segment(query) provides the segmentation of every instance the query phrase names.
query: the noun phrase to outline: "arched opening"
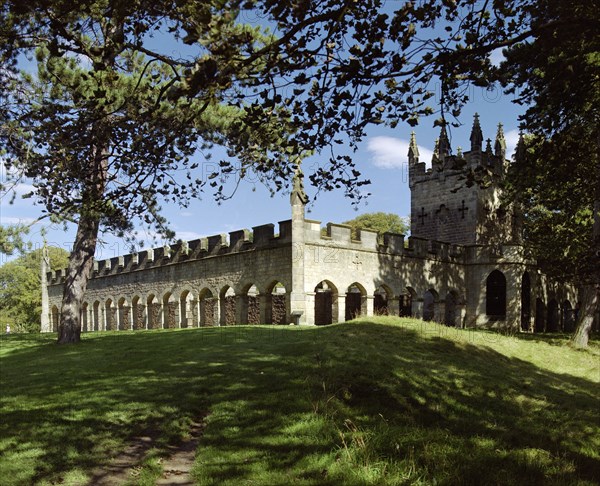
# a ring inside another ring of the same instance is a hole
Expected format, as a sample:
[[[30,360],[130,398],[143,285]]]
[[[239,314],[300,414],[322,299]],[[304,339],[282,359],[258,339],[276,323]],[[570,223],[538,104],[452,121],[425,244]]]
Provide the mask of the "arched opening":
[[[366,291],[364,287],[358,283],[353,283],[348,288],[346,292],[345,307],[345,320],[348,321],[356,318],[362,315],[367,315],[366,302]]]
[[[118,302],[118,330],[131,330],[130,308],[126,299],[122,297]]]
[[[177,308],[178,304],[175,299],[171,292],[168,292],[163,295],[162,303],[163,305],[163,329],[173,329],[177,328]]]
[[[559,308],[558,303],[556,299],[551,299],[548,305],[548,310],[546,328],[547,332],[557,332],[559,329]]]
[[[145,329],[144,314],[144,307],[139,296],[134,296],[132,300],[132,326],[134,330]]]
[[[569,300],[565,300],[562,305],[562,316],[563,328],[564,332],[573,332],[575,329],[575,324],[576,322],[575,317],[575,313]]]
[[[231,287],[227,286],[222,289],[220,294],[221,300],[221,325],[225,326],[230,325],[235,325],[236,321],[236,298],[235,293]]]
[[[268,287],[266,305],[266,323],[271,324],[285,324],[287,315],[287,299],[286,294],[287,294],[285,286],[280,282],[274,282]]]
[[[374,293],[373,309],[374,315],[390,315],[390,302],[392,294],[390,290],[386,286],[382,285],[377,288]]]
[[[506,279],[503,273],[497,270],[495,270],[488,275],[486,282],[486,314],[489,320],[504,320],[506,317]]]
[[[525,272],[522,277],[521,288],[521,329],[524,331],[529,331],[531,323],[531,283],[530,278],[528,272]]]
[[[204,327],[207,326],[215,326],[217,322],[216,318],[217,302],[212,293],[208,288],[204,288],[199,295],[199,311],[200,315],[199,320],[199,325]]]
[[[60,316],[58,307],[54,304],[51,309],[51,316],[52,328],[53,332],[58,332],[58,329]]]
[[[161,313],[161,305],[158,299],[154,294],[150,294],[147,299],[147,311],[148,329],[160,329],[162,324]]]
[[[100,311],[100,301],[95,301],[93,305],[92,313],[92,317],[93,323],[92,322],[93,330],[97,331],[101,330]]]
[[[416,291],[411,287],[406,287],[406,289],[399,297],[399,317],[411,317],[413,314],[412,308],[412,304],[413,300],[416,295]]]
[[[88,318],[88,312],[89,306],[87,302],[82,303],[81,314],[81,323],[82,331],[85,332],[89,330],[88,325],[89,325]]]
[[[436,320],[435,309],[435,304],[439,299],[437,292],[433,289],[428,289],[423,296],[423,321],[432,321]]]
[[[241,314],[242,324],[260,324],[260,304],[258,288],[253,284],[248,287],[246,291],[242,293],[242,312]]]
[[[105,329],[108,331],[113,331],[117,330],[116,313],[116,308],[113,303],[112,299],[108,299],[105,303]]]
[[[543,332],[545,329],[545,323],[546,307],[544,301],[540,298],[536,298],[536,312],[534,326],[535,332]]]
[[[337,321],[338,311],[338,292],[336,287],[331,282],[324,280],[315,287],[315,325],[323,325],[330,324]]]
[[[193,305],[193,296],[191,292],[185,289],[180,295],[179,304],[180,326],[181,328],[196,327],[195,316]]]
[[[460,314],[458,311],[458,304],[459,300],[458,295],[456,291],[452,290],[447,294],[445,299],[444,316],[444,324],[448,326],[457,327],[460,323]]]

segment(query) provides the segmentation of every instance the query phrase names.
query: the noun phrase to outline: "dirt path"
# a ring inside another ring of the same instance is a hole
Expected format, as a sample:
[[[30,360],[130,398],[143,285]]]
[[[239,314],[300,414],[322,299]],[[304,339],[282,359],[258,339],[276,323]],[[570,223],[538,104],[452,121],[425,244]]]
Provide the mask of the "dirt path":
[[[170,455],[162,462],[163,468],[163,476],[157,480],[156,486],[177,485],[193,485],[194,483],[190,474],[194,462],[196,450],[204,428],[204,422],[194,422],[190,429],[190,436],[188,440],[178,445],[169,448]]]
[[[114,459],[105,467],[94,472],[89,483],[90,486],[113,486],[123,484],[133,481],[135,478],[138,466],[143,460],[146,455],[147,451],[151,448],[154,441],[149,435],[142,435],[144,436],[134,437],[129,445],[119,456]]]
[[[132,439],[128,447],[105,467],[94,471],[89,486],[113,486],[135,482],[139,470],[139,466],[144,459],[148,451],[155,444],[155,439],[150,432]],[[162,476],[157,480],[156,485],[164,486],[171,485],[194,485],[190,474],[195,458],[195,453],[205,425],[203,420],[205,416],[203,416],[197,421],[192,423],[189,432],[189,438],[179,444],[167,447],[167,457],[162,460],[163,472]]]

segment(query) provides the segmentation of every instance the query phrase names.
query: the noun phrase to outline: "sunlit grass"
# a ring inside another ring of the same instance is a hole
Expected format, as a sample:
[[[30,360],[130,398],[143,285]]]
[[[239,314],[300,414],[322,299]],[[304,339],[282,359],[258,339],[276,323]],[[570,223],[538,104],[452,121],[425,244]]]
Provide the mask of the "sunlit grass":
[[[596,484],[600,480],[599,349],[596,341],[588,352],[571,349],[565,336],[504,336],[484,331],[458,330],[414,320],[383,317],[320,328],[251,326],[185,330],[87,334],[79,346],[55,346],[55,336],[4,335],[0,342],[1,401],[0,406],[0,476],[3,484],[82,484],[92,471],[119,454],[133,436],[150,433],[156,441],[131,484],[151,484],[160,470],[160,456],[165,447],[185,437],[191,421],[208,413],[193,472],[199,484]]]

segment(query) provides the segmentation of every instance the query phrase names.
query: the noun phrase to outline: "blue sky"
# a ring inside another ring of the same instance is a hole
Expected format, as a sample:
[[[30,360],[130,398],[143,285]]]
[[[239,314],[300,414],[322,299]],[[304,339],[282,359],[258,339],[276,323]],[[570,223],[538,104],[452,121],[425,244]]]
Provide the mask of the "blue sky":
[[[410,212],[410,193],[408,185],[407,158],[408,142],[412,128],[407,125],[399,125],[394,130],[384,127],[372,127],[367,137],[353,156],[358,168],[373,183],[363,190],[371,193],[365,204],[361,204],[357,211],[340,191],[320,193],[315,201],[315,190],[307,183],[306,189],[311,200],[306,217],[327,222],[343,222],[365,212],[385,211],[407,216]],[[289,194],[279,193],[272,197],[264,186],[251,178],[247,181],[243,181],[233,198],[217,205],[208,192],[202,200],[193,202],[188,208],[182,209],[175,205],[163,205],[163,214],[167,217],[177,234],[177,238],[188,240],[268,223],[275,223],[290,218]],[[461,117],[462,127],[450,129],[453,152],[459,146],[468,151],[470,131],[474,112],[480,113],[484,137],[494,140],[498,121],[503,123],[508,146],[508,154],[512,154],[518,136],[517,119],[520,109],[510,102],[510,98],[498,92],[487,92],[474,87],[472,101],[466,106]],[[40,210],[29,200],[20,197],[31,189],[26,183],[16,187],[17,196],[11,205],[8,201],[9,197],[5,195],[0,201],[0,223],[7,224],[20,222],[28,223],[40,216]],[[29,240],[35,248],[41,245],[40,229],[46,227],[50,244],[70,250],[75,232],[75,226],[70,224],[66,232],[59,226],[50,226],[45,221],[32,226]],[[420,125],[414,128],[420,151],[420,159],[429,163],[435,140],[440,128],[432,128],[433,118],[423,119]],[[102,236],[103,243],[97,253],[97,258],[106,258],[129,252],[124,242],[107,233]],[[312,163],[318,161],[316,157],[304,162],[305,172],[309,172]],[[148,240],[144,235],[151,236],[140,226],[140,238]]]
[[[371,126],[367,136],[353,157],[357,167],[373,183],[363,190],[372,194],[365,203],[355,208],[342,192],[321,193],[314,200],[315,190],[307,182],[306,189],[311,200],[306,217],[326,222],[343,222],[366,212],[384,211],[406,216],[410,214],[410,194],[408,184],[407,158],[408,142],[411,131],[415,130],[422,161],[429,163],[435,140],[439,133],[439,128],[432,128],[434,117],[421,119],[420,125],[414,128],[400,124],[394,129],[382,126]],[[202,200],[195,201],[187,208],[183,209],[174,204],[163,204],[163,212],[179,239],[188,240],[268,223],[276,223],[290,218],[289,194],[279,193],[272,197],[263,185],[249,178],[241,183],[233,198],[217,205],[208,191]],[[498,89],[489,90],[473,87],[470,93],[470,101],[464,108],[460,120],[464,126],[449,130],[453,151],[460,145],[465,151],[469,149],[469,136],[474,113],[479,112],[484,137],[494,140],[498,122],[503,123],[510,157],[517,140],[518,116],[523,109],[511,103],[512,98]],[[32,188],[26,182],[14,188],[17,196],[10,205],[11,194],[3,194],[0,200],[0,224],[30,223],[39,217],[41,209],[30,200],[20,197]],[[70,250],[75,232],[75,226],[70,224],[65,232],[61,226],[52,226],[45,220],[32,226],[28,238],[34,249],[42,246],[41,229],[46,229],[48,243]],[[100,259],[128,253],[129,249],[123,241],[110,234],[103,234],[96,256]],[[208,173],[221,154],[217,152],[212,162],[199,159],[203,173]],[[148,247],[152,234],[142,226],[138,225],[139,237]],[[303,162],[305,173],[310,173],[311,165],[319,162],[319,155]],[[491,60],[498,62],[502,55],[494,52]],[[6,177],[1,166],[0,177]]]

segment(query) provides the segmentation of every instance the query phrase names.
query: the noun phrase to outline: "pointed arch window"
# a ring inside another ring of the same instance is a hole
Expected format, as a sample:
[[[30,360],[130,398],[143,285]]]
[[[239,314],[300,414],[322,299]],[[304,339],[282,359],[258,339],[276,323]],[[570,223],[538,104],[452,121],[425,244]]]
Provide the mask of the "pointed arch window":
[[[506,316],[506,279],[503,273],[495,269],[488,277],[486,281],[486,314],[497,319],[504,319]]]

